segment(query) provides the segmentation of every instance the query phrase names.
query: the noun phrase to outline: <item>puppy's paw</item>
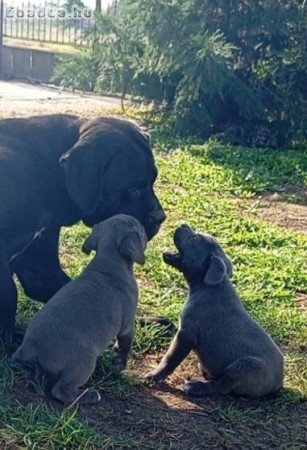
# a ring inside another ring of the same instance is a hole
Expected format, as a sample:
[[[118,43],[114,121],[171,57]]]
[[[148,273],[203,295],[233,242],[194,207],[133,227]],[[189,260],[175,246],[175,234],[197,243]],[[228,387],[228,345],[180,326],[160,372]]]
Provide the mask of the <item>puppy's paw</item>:
[[[213,381],[192,381],[190,382],[185,383],[183,391],[185,396],[194,397],[198,397],[211,396],[217,394],[214,383]]]
[[[79,404],[82,405],[86,405],[98,403],[101,399],[101,395],[99,394],[98,390],[91,388],[90,388],[82,395],[81,393],[81,396],[78,401]]]
[[[158,384],[163,382],[164,381],[166,377],[161,373],[153,371],[147,373],[142,377],[150,383],[154,384]]]

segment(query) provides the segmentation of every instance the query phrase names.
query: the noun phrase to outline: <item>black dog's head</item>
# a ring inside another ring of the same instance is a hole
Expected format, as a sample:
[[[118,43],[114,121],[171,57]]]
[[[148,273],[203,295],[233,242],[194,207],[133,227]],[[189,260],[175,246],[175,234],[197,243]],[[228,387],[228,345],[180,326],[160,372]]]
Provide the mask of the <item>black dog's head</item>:
[[[64,169],[66,186],[68,193],[81,212],[82,219],[86,225],[91,226],[117,214],[126,214],[137,218],[144,226],[148,239],[152,238],[158,231],[161,224],[165,218],[164,212],[153,190],[153,186],[157,176],[157,171],[151,149],[149,136],[131,121],[108,117],[96,119],[85,123],[80,130],[80,140],[61,159],[61,164]]]
[[[195,233],[188,225],[183,225],[175,230],[174,242],[179,252],[175,254],[169,253],[164,253],[163,257],[166,264],[176,268],[183,273],[185,277],[190,284],[200,282],[209,285],[215,285],[221,283],[226,275],[231,278],[233,274],[233,269],[231,261],[225,253],[216,239],[209,235],[203,235]]]

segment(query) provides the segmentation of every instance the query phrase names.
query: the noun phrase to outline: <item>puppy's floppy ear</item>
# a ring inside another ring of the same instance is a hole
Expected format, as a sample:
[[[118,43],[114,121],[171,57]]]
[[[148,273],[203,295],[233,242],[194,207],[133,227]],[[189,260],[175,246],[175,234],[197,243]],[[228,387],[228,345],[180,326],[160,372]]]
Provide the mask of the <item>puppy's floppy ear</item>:
[[[204,278],[204,283],[208,285],[215,285],[220,284],[223,280],[227,272],[226,264],[224,263],[223,259],[217,256],[213,255],[212,254],[209,267]]]
[[[142,265],[145,263],[145,255],[144,253],[146,245],[146,241],[142,238],[139,232],[135,231],[127,232],[123,237],[120,238],[118,247],[121,255],[127,258],[132,261]]]
[[[226,255],[225,254],[226,258],[226,262],[225,260],[227,270],[227,274],[229,278],[232,278],[233,276],[233,265],[231,259]]]
[[[87,254],[90,254],[91,251],[94,250],[96,251],[98,246],[99,238],[98,240],[97,227],[98,226],[94,226],[91,233],[87,238],[84,243],[82,247],[82,251]]]

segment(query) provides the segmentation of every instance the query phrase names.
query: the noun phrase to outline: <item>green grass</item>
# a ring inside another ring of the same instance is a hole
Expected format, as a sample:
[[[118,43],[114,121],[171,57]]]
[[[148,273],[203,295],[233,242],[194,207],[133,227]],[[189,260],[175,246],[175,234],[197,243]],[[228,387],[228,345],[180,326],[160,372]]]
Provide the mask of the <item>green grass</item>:
[[[3,41],[4,45],[13,47],[22,48],[33,50],[38,50],[51,52],[63,54],[76,54],[80,53],[80,47],[75,45],[46,42],[33,40],[26,40],[22,39],[5,37]]]
[[[275,403],[271,401],[268,407],[265,400],[253,408],[243,408],[234,403],[226,405],[216,405],[217,417],[226,427],[265,422],[272,413],[277,421],[286,420],[286,412],[280,419],[278,413],[294,404],[299,408],[303,399],[307,397],[307,365],[306,354],[301,350],[307,341],[307,318],[298,308],[295,298],[296,292],[307,292],[307,235],[291,232],[257,220],[248,208],[243,210],[240,206],[245,199],[268,190],[281,192],[290,185],[300,184],[304,187],[307,183],[307,153],[292,151],[279,153],[275,151],[228,147],[212,142],[208,144],[194,144],[168,139],[162,134],[153,132],[159,170],[157,191],[168,217],[159,236],[149,244],[146,266],[136,268],[136,273],[141,286],[139,311],[146,314],[167,316],[177,322],[187,293],[185,282],[179,273],[163,264],[161,255],[164,250],[171,249],[173,232],[180,223],[187,222],[200,232],[207,232],[216,236],[233,260],[235,268],[234,283],[247,309],[284,349],[286,354],[286,389]],[[141,448],[137,440],[106,436],[97,427],[78,417],[75,409],[60,411],[45,403],[43,394],[37,390],[30,402],[20,402],[10,393],[14,386],[26,383],[26,376],[12,372],[4,357],[0,366],[0,446],[11,448],[77,449],[90,448]],[[101,389],[111,398],[130,398],[135,389],[142,389],[140,380],[132,375],[119,376],[113,373],[108,352],[99,362],[91,383]],[[61,246],[61,262],[72,277],[77,276],[89,259],[79,251],[83,242],[89,231],[80,224],[75,227],[63,230]],[[137,329],[132,358],[136,359],[169,343],[154,329]],[[19,320],[25,323],[39,306],[22,296],[19,306]],[[289,439],[289,446],[286,441],[283,448],[300,448],[299,443],[293,447]],[[300,416],[296,417],[294,409],[291,413],[296,420],[302,420]],[[151,414],[150,408],[146,413]]]

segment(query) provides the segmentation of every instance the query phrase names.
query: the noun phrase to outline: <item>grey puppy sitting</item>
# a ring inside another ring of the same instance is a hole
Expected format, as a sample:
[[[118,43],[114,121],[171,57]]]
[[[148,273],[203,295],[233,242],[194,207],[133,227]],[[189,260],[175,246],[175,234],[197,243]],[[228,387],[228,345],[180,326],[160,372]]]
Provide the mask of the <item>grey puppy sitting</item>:
[[[134,325],[138,296],[138,288],[133,272],[133,263],[144,264],[145,260],[144,253],[147,241],[144,229],[135,218],[125,215],[117,215],[95,226],[83,246],[83,251],[88,254],[95,249],[96,255],[78,278],[64,286],[31,320],[21,347],[13,354],[13,361],[24,366],[34,367],[37,372],[44,373],[56,381],[51,392],[53,397],[65,403],[73,402],[80,394],[79,388],[86,383],[94,371],[97,359],[115,337],[117,339],[114,349],[114,356],[116,367],[120,370],[125,368],[133,341]],[[86,404],[98,402],[101,397],[96,389],[89,389],[80,398],[79,403]]]
[[[211,379],[207,381],[192,381],[185,384],[184,391],[187,396],[205,396],[217,394],[234,394],[252,397],[258,397],[274,393],[283,387],[283,355],[269,336],[248,314],[243,305],[230,280],[233,273],[232,263],[219,244],[212,236],[196,234],[189,226],[184,225],[175,231],[174,240],[179,254],[164,253],[164,261],[182,272],[190,287],[189,297],[181,314],[181,322],[179,330],[166,354],[157,368],[145,376],[155,382],[161,382],[177,367],[193,349],[197,355],[204,374]]]

